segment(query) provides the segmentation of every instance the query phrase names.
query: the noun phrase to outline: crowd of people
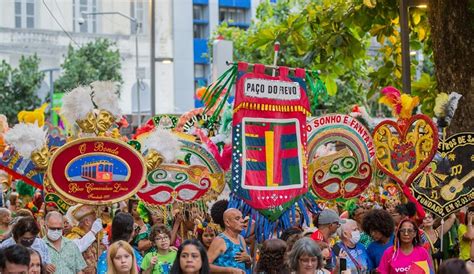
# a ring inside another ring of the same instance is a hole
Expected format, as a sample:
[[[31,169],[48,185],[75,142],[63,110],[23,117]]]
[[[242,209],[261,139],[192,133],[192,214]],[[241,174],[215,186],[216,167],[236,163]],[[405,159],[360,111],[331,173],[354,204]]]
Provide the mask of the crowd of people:
[[[221,200],[214,203],[209,211],[202,205],[174,205],[164,210],[148,208],[138,200],[132,199],[109,207],[95,207],[87,205],[74,205],[63,215],[55,204],[45,203],[36,214],[15,204],[0,208],[0,273],[85,273],[133,273],[155,274],[168,273],[373,273],[454,273],[459,274],[474,273],[474,207],[468,207],[441,221],[428,212],[422,220],[417,217],[412,204],[386,204],[382,206],[365,202],[353,205],[348,209],[333,207],[313,213],[296,211],[293,226],[282,231],[275,231],[272,237],[262,242],[256,242],[255,225],[251,216],[243,216],[240,210],[228,207],[227,201]],[[311,216],[312,223],[305,223],[303,216]]]

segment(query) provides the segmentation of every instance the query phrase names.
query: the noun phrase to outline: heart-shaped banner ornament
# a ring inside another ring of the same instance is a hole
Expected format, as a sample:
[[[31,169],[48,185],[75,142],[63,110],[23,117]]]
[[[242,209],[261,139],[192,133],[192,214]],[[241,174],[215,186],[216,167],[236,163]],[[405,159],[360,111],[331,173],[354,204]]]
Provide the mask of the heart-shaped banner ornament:
[[[376,148],[376,152],[375,157],[379,168],[385,173],[400,184],[401,188],[405,186],[409,187],[413,181],[424,168],[430,163],[436,152],[438,141],[438,136],[435,125],[428,116],[422,114],[418,114],[407,120],[400,121],[383,120],[374,130],[374,141]]]
[[[436,152],[438,145],[438,136],[437,129],[431,118],[423,114],[411,115],[412,111],[419,103],[418,98],[403,94],[393,87],[387,87],[382,90],[383,96],[379,102],[389,105],[393,110],[393,114],[399,119],[397,121],[389,120],[384,120],[375,127],[373,134],[374,143],[376,148],[375,158],[377,165],[382,171],[399,184],[403,192],[409,200],[415,203],[417,207],[417,211],[421,218],[425,215],[422,207],[411,193],[409,187],[414,180],[432,160]]]

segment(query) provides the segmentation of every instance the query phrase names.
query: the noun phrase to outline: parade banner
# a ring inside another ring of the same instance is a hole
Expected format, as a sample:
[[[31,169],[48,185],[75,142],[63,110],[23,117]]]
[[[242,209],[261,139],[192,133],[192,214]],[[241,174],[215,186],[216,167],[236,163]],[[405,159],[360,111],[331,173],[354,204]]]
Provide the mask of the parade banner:
[[[384,120],[375,127],[373,135],[376,151],[375,157],[378,168],[399,184],[404,194],[408,199],[416,204],[420,217],[424,217],[424,211],[419,202],[415,199],[410,191],[410,186],[414,180],[433,159],[438,143],[438,136],[436,127],[428,116],[421,114],[417,114],[408,119],[400,119],[396,122],[391,120]]]
[[[183,164],[160,164],[158,167],[148,171],[147,180],[142,189],[136,194],[143,202],[149,206],[161,206],[178,202],[190,203],[200,200],[211,200],[216,198],[222,191],[225,185],[224,178],[224,172],[212,155],[200,144],[179,138],[180,147],[178,157]]]
[[[355,118],[348,115],[336,114],[331,114],[325,116],[307,119],[308,142],[309,182],[314,193],[319,197],[326,200],[341,198],[349,199],[360,195],[368,186],[372,177],[372,171],[371,160],[375,153],[375,149],[370,132]]]
[[[0,159],[0,168],[10,174],[15,179],[19,179],[39,189],[43,189],[43,183],[45,172],[51,156],[51,152],[65,144],[66,140],[62,135],[50,134],[47,137],[47,141],[46,146],[39,150],[34,152],[30,158],[21,157],[14,147],[9,147],[4,151],[2,156]]]
[[[113,203],[124,200],[134,195],[143,185],[146,175],[146,170],[143,158],[134,148],[123,142],[112,138],[102,138],[83,138],[75,140],[58,149],[53,155],[47,171],[48,176],[54,189],[62,196],[75,202],[92,205],[103,205]]]
[[[439,217],[443,218],[459,210],[474,201],[474,132],[466,132],[453,135],[440,141],[437,153],[433,160],[414,181],[411,188],[415,197],[421,204],[425,208]]]
[[[208,191],[211,185],[211,180],[206,168],[202,166],[190,166],[171,164],[163,164],[148,174],[146,183],[142,189],[137,194],[140,199],[148,205],[157,206],[172,204],[177,201],[187,203],[196,201],[202,198]]]
[[[61,214],[65,215],[67,211],[73,204],[67,202],[61,197],[54,193],[47,193],[44,198],[45,203],[53,203]]]
[[[306,92],[305,69],[296,69],[293,77],[288,77],[289,69],[283,66],[278,69],[279,76],[275,77],[265,74],[265,65],[255,64],[252,72],[247,72],[248,63],[239,63],[234,108],[232,140],[233,144],[232,163],[232,176],[231,191],[239,198],[252,208],[257,210],[271,221],[278,219],[285,210],[294,205],[295,201],[307,192],[306,135],[306,117],[310,114],[308,100]]]

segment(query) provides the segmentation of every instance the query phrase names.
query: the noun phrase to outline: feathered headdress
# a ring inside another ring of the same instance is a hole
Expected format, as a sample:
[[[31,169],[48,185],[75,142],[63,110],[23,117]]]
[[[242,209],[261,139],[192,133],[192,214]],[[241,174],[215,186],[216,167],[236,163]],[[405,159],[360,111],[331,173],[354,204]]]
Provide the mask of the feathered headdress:
[[[121,115],[121,111],[119,105],[119,99],[117,91],[118,91],[118,83],[111,81],[96,81],[91,83],[93,94],[93,100],[96,105],[98,109],[103,110],[109,111],[116,119],[120,119]]]
[[[385,104],[392,109],[392,113],[395,117],[403,119],[407,119],[411,117],[414,108],[418,106],[419,102],[419,98],[416,96],[413,97],[407,94],[403,94],[397,89],[391,86],[383,88],[381,92],[384,95],[379,99],[379,103]]]
[[[12,145],[17,152],[24,158],[29,159],[34,151],[42,148],[46,144],[47,140],[47,131],[44,129],[39,127],[36,121],[34,124],[26,123],[21,123],[17,124],[5,134],[5,139],[7,143]]]
[[[458,103],[462,95],[455,92],[453,92],[448,95],[447,93],[439,93],[436,98],[435,101],[434,114],[437,118],[438,126],[443,127],[447,127],[450,123],[452,119],[457,108]]]
[[[94,109],[94,106],[91,97],[92,89],[87,86],[80,86],[63,95],[65,96],[62,99],[62,105],[60,113],[64,118],[70,125],[74,125],[75,121],[85,119],[88,113]]]
[[[142,146],[142,151],[145,151],[151,149],[155,150],[159,153],[164,157],[164,161],[169,163],[174,162],[180,149],[180,143],[177,137],[169,131],[164,129],[156,128],[143,140]]]

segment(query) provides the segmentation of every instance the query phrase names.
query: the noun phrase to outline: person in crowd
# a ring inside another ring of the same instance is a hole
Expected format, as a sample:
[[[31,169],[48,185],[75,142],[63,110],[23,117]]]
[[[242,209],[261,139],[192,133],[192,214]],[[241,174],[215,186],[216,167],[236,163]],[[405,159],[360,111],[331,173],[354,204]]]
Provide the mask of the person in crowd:
[[[29,253],[30,255],[30,259],[29,270],[28,274],[44,274],[46,273],[43,267],[43,265],[40,254],[35,250],[30,248],[28,248]]]
[[[441,263],[439,269],[437,273],[440,274],[472,274],[469,270],[466,264],[466,262],[460,259],[456,258],[453,258],[446,260]]]
[[[465,261],[470,259],[471,244],[474,242],[474,207],[469,207],[465,215],[464,224],[460,224],[458,228],[458,234],[460,245],[460,251],[459,258]]]
[[[304,224],[304,217],[302,215],[301,211],[297,206],[294,212],[295,213],[294,220],[294,224],[292,217],[291,218],[291,220],[293,227],[302,229]],[[292,216],[291,214],[289,215]]]
[[[244,227],[242,214],[238,209],[230,208],[225,211],[223,215],[224,227],[225,225],[224,232],[220,234],[214,239],[209,248],[208,256],[211,269],[212,272],[241,273],[245,273],[246,269],[250,267],[252,260],[247,251],[247,247],[244,238],[240,235]]]
[[[133,231],[134,220],[130,213],[120,212],[115,215],[115,216],[112,222],[111,233],[111,242],[112,244],[119,241],[131,242],[134,237],[134,229]],[[97,274],[106,274],[108,270],[107,259],[107,252],[109,251],[104,251],[100,256],[97,265]],[[138,273],[140,270],[140,266],[142,262],[142,257],[140,253],[135,249],[133,249],[135,259],[136,263],[135,267]]]
[[[332,251],[327,243],[323,242],[319,242],[318,245],[320,247],[323,258],[322,268],[324,271],[324,273],[330,273],[330,271],[325,269],[328,264],[328,262],[330,262],[329,265],[332,265],[332,261],[333,259],[332,255]]]
[[[347,270],[351,270],[351,273],[367,273],[372,270],[372,265],[369,258],[366,250],[364,246],[359,242],[361,233],[360,234],[359,228],[357,222],[351,219],[347,219],[345,223],[341,225],[340,229],[338,230],[338,234],[340,242],[336,243],[332,250],[334,255],[345,258],[347,263]]]
[[[0,251],[0,273],[28,273],[30,262],[30,257],[29,252],[27,248],[21,245],[13,244]]]
[[[318,229],[312,233],[311,238],[312,239],[317,242],[324,242],[329,243],[330,238],[337,232],[337,230],[345,221],[340,219],[340,218],[336,212],[330,209],[325,209],[319,213],[313,221],[313,223]]]
[[[449,231],[456,221],[456,215],[452,213],[444,223],[444,227],[442,229],[441,225],[436,228],[433,227],[435,221],[433,216],[431,212],[427,212],[423,220],[423,231],[427,238],[430,246],[431,253],[436,270],[439,264],[443,258],[441,247],[441,239],[444,235],[449,232]],[[441,230],[443,229],[443,235]]]
[[[292,235],[301,234],[303,233],[303,230],[301,228],[297,227],[291,227],[283,231],[280,237],[280,239],[286,242],[288,241],[288,240]]]
[[[25,208],[19,208],[21,209],[17,209],[16,213],[16,217],[34,217],[33,213],[29,210]]]
[[[136,235],[132,242],[132,246],[139,250],[142,254],[149,250],[153,246],[153,242],[148,239],[149,237],[151,226],[143,220],[143,219],[140,215],[138,208],[139,204],[139,201],[134,199],[130,199],[128,203],[128,211],[134,219],[134,225],[136,230],[135,233]]]
[[[33,217],[23,217],[18,219],[17,223],[13,226],[12,231],[12,236],[4,241],[0,244],[0,248],[3,248],[18,244],[28,248],[30,247],[38,251],[41,256],[43,262],[48,266],[45,267],[52,267],[47,245],[45,243],[41,238],[38,238],[39,231],[40,231]]]
[[[151,223],[154,225],[161,225],[159,224],[165,225],[165,218],[162,213],[161,210],[157,209],[153,209],[149,211],[151,212],[150,213]]]
[[[82,255],[77,246],[74,242],[64,237],[63,236],[63,217],[58,211],[50,211],[45,218],[47,234],[43,239],[47,244],[52,263],[55,267],[46,270],[49,272],[56,273],[83,273],[82,270],[87,266]]]
[[[427,250],[421,245],[420,231],[416,223],[410,219],[405,219],[401,221],[397,230],[394,246],[387,249],[384,253],[377,269],[381,274],[398,273],[415,273],[415,271],[425,271],[422,273],[434,273],[434,269],[431,257]]]
[[[292,271],[296,274],[317,274],[330,273],[323,269],[323,258],[321,250],[317,244],[311,239],[304,237],[297,241],[289,255],[289,266]]]
[[[10,211],[6,208],[0,208],[0,241],[5,239],[8,234],[9,234],[10,230],[10,223],[12,220],[12,215]]]
[[[407,218],[412,218],[414,217],[416,213],[416,209],[414,204],[410,202],[406,203],[408,204],[401,204],[397,205],[391,214],[392,217],[394,222],[395,227],[398,227],[401,221]]]
[[[171,273],[176,274],[207,274],[210,272],[210,268],[206,251],[204,247],[199,241],[195,239],[185,240],[178,250],[176,258],[173,265],[171,269]]]
[[[373,268],[377,268],[380,264],[380,260],[386,249],[393,245],[394,239],[394,222],[390,214],[386,210],[380,209],[372,209],[365,214],[363,221],[363,229],[366,234],[370,235],[373,240],[367,248],[367,253]]]
[[[203,221],[198,224],[196,228],[197,239],[202,243],[204,247],[208,250],[212,242],[216,236],[217,234],[215,228],[215,224],[209,223],[205,221]]]
[[[157,225],[152,228],[149,238],[154,244],[156,248],[156,251],[147,253],[143,259],[141,266],[144,274],[157,274],[168,273],[177,255],[176,251],[171,249],[170,248],[171,232],[163,225]]]
[[[126,241],[120,240],[112,243],[109,248],[107,254],[107,263],[108,267],[107,274],[138,274],[139,272],[136,267],[137,262],[136,261],[135,252],[131,245]]]
[[[390,214],[394,213],[395,212],[395,208],[399,205],[401,205],[401,201],[400,201],[399,197],[395,196],[388,198],[384,205],[384,209]]]
[[[74,241],[79,248],[87,265],[87,267],[83,270],[85,274],[94,274],[97,272],[96,267],[98,256],[106,247],[102,244],[98,245],[96,244],[96,237],[102,237],[98,234],[102,229],[102,224],[100,219],[96,219],[95,207],[79,204],[69,209],[68,212],[72,226],[71,232],[65,236],[66,238]],[[98,250],[99,246],[101,250]]]
[[[255,271],[258,273],[280,274],[290,273],[289,269],[285,262],[285,256],[287,248],[286,242],[280,239],[269,239],[264,241],[262,246],[260,250],[260,257]]]
[[[357,222],[358,227],[361,232],[360,243],[364,245],[365,248],[369,247],[368,246],[372,241],[372,239],[369,234],[365,233],[363,230],[363,219],[367,211],[365,208],[356,204],[354,208],[353,209],[349,211],[349,219],[352,219]]]
[[[13,216],[17,216],[16,215],[17,210],[21,209],[21,200],[18,192],[11,192],[9,198],[9,205],[8,209],[9,209]]]
[[[217,200],[212,206],[210,210],[210,214],[212,219],[214,223],[218,224],[221,228],[223,231],[225,228],[225,224],[223,216],[224,216],[224,213],[227,209],[228,205],[228,201],[226,200]]]

